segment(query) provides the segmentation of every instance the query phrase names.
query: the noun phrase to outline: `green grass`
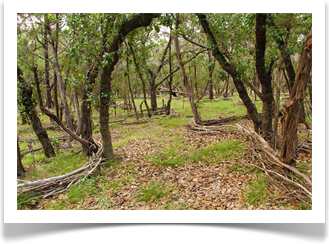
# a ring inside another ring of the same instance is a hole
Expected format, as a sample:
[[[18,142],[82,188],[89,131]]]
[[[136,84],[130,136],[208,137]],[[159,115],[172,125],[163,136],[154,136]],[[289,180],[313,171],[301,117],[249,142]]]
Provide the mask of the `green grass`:
[[[178,117],[168,117],[164,115],[157,115],[151,116],[158,118],[147,123],[131,126],[124,126],[120,124],[109,124],[111,130],[115,130],[120,133],[113,140],[113,149],[122,147],[132,140],[150,139],[158,152],[143,157],[151,163],[167,167],[178,167],[186,162],[199,163],[219,163],[227,161],[233,162],[229,172],[254,173],[259,176],[256,180],[251,181],[243,195],[248,204],[261,204],[278,196],[277,192],[269,189],[269,182],[259,169],[254,167],[248,167],[235,161],[244,155],[245,149],[242,140],[232,140],[224,141],[202,148],[197,148],[185,140],[186,126],[192,115],[191,107],[186,96],[183,104],[183,98],[172,100],[172,106],[175,111],[180,113]],[[45,209],[89,208],[86,206],[80,206],[86,197],[93,196],[99,209],[112,209],[110,196],[117,193],[130,182],[137,180],[134,174],[134,164],[125,166],[119,162],[112,161],[101,167],[106,168],[107,173],[98,172],[89,178],[83,179],[72,185],[69,191],[62,195],[60,199],[55,199],[45,202]],[[23,156],[23,164],[28,170],[22,179],[29,180],[34,180],[52,177],[70,172],[84,165],[88,159],[81,154],[77,154],[72,150],[59,150],[61,141],[54,138],[62,132],[54,130],[48,130],[48,135],[53,138],[52,142],[57,154],[56,158],[47,159],[42,151],[35,153],[34,157],[30,154]],[[211,101],[206,100],[196,105],[203,121],[221,116],[225,117],[246,115],[247,111],[243,105],[237,105],[240,100],[238,96],[234,96],[232,101],[228,100]],[[160,181],[156,181],[141,185],[135,196],[136,201],[151,203],[170,195],[173,188]],[[17,197],[18,209],[34,209],[42,199],[38,196],[33,196],[29,194],[22,194]],[[31,126],[18,124],[17,131],[20,138],[37,138]],[[159,207],[167,210],[186,209],[186,206],[174,199]],[[127,117],[127,112],[117,108],[117,116],[114,118],[114,110],[110,110],[112,121],[125,118],[128,122],[135,121],[136,117]],[[311,167],[308,163],[300,163],[297,167],[301,172],[309,174]],[[95,126],[93,133],[100,133],[99,118],[92,118]],[[45,115],[38,113],[43,125],[49,124],[49,118]],[[29,150],[28,142],[19,142],[21,150]],[[301,202],[298,209],[309,209],[312,207],[306,203]],[[158,97],[158,109],[162,108],[162,98],[167,103],[168,98]],[[262,102],[255,102],[258,112],[262,111]],[[42,147],[38,141],[34,143],[34,148]],[[93,115],[98,117],[98,112],[94,108]],[[143,99],[135,99],[138,106]],[[113,176],[121,175],[121,178],[114,180]],[[302,139],[308,136],[301,134]],[[35,171],[33,165],[37,166]],[[147,118],[146,113],[143,118]]]
[[[140,193],[137,198],[137,201],[144,201],[148,203],[151,203],[165,196],[170,193],[171,189],[172,188],[168,186],[164,186],[161,182],[156,181],[154,182],[149,183],[143,187],[140,191]]]
[[[154,155],[146,155],[144,158],[150,161],[150,163],[158,164],[164,166],[177,166],[189,162],[195,163],[202,162],[219,163],[225,161],[231,161],[244,155],[244,147],[241,142],[241,140],[236,140],[224,141],[202,149],[197,149],[190,147],[182,142],[182,139],[178,139],[172,142],[171,147],[167,147],[161,152]]]
[[[188,155],[188,160],[192,162],[207,162],[218,163],[224,161],[231,161],[242,156],[244,152],[244,148],[242,144],[241,145],[241,140],[230,140],[228,141],[224,141],[205,148],[200,150],[195,150],[191,151]]]
[[[271,200],[279,196],[278,192],[268,188],[271,185],[269,181],[264,175],[263,173],[259,173],[257,179],[252,181],[251,182],[247,187],[247,189],[244,193],[244,198],[249,204],[253,205],[260,204],[264,204],[265,200]]]
[[[81,154],[76,154],[76,152],[69,150],[71,151],[65,151],[57,152],[57,156],[53,158],[48,159],[45,161],[46,157],[42,151],[34,155],[30,154],[24,156],[22,160],[23,167],[33,169],[32,171],[25,175],[25,180],[34,180],[47,178],[64,174],[68,173],[84,165],[87,161],[87,157]],[[37,170],[34,170],[34,165],[35,163],[37,167]]]

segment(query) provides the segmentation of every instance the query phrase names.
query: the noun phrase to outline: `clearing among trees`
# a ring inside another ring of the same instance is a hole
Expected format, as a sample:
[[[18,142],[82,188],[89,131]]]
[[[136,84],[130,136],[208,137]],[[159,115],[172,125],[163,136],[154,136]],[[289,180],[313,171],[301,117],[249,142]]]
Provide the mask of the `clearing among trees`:
[[[17,14],[18,44],[17,82],[18,86],[17,159],[17,209],[181,209],[227,210],[232,209],[312,209],[312,14],[151,14]]]

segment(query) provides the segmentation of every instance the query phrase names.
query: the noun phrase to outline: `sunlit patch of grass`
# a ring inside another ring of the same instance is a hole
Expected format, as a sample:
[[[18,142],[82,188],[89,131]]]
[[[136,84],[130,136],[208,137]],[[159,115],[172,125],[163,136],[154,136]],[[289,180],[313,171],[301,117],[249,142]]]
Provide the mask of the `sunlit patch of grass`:
[[[32,169],[34,169],[24,176],[26,180],[34,180],[47,178],[64,174],[68,173],[78,168],[83,166],[87,161],[87,157],[81,154],[77,154],[72,150],[68,151],[63,151],[59,153],[57,151],[57,156],[53,158],[46,159],[46,157],[42,151],[34,155],[29,154],[24,156],[22,160],[23,166]],[[33,166],[36,165],[37,169],[35,171]]]
[[[41,196],[35,196],[30,192],[25,192],[27,193],[22,193],[18,195],[17,200],[17,210],[32,209],[38,205],[38,204],[41,200]]]

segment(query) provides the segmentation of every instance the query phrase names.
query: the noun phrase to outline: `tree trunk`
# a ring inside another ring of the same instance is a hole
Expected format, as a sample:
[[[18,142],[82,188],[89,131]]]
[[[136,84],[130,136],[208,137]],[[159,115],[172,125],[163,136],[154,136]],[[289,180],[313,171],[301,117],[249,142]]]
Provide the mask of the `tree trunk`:
[[[265,62],[266,38],[266,14],[256,14],[256,46],[255,44],[256,52],[256,69],[259,80],[262,86],[262,100],[263,104],[262,125],[262,135],[265,140],[270,140],[273,136],[273,129],[272,125],[273,115],[273,101],[274,101],[271,81],[271,77],[270,73],[266,71]]]
[[[79,137],[80,136],[82,129],[82,122],[81,118],[80,109],[79,103],[78,96],[76,88],[74,90],[74,105],[76,113],[77,121],[77,126],[76,133]]]
[[[68,127],[71,131],[75,131],[74,128],[71,117],[70,110],[68,106],[67,100],[66,98],[65,89],[61,74],[58,61],[57,52],[55,48],[54,42],[52,39],[50,42],[53,56],[53,60],[55,71],[57,78],[58,83],[60,91],[60,94],[63,106],[65,116]],[[50,37],[51,35],[51,29],[49,27],[48,31]]]
[[[204,14],[197,14],[204,31],[206,34],[208,39],[214,47],[212,50],[213,55],[218,61],[222,68],[232,76],[235,86],[239,94],[239,96],[247,109],[249,115],[253,121],[255,130],[258,134],[261,126],[261,119],[258,113],[255,105],[250,99],[241,79],[241,76],[234,66],[228,63],[226,59],[220,51],[216,40],[211,30]]]
[[[53,84],[54,88],[54,100],[56,112],[56,115],[62,122],[59,109],[58,95],[57,90],[57,77],[55,73],[54,75],[54,86]]]
[[[40,108],[43,107],[43,103],[42,98],[40,87],[40,82],[38,76],[38,72],[37,67],[35,64],[33,67],[34,76],[37,90],[38,101]]]
[[[209,99],[212,100],[213,98],[213,82],[212,78],[214,67],[210,66],[209,69]],[[211,53],[209,49],[208,54],[210,64],[212,61]]]
[[[202,124],[201,118],[197,110],[196,104],[195,104],[192,91],[191,90],[190,85],[187,78],[180,53],[179,45],[178,41],[178,37],[175,33],[174,37],[175,47],[176,52],[176,56],[178,60],[181,76],[182,81],[185,87],[190,104],[194,118],[196,124]],[[179,14],[176,14],[176,29],[178,29],[179,21]]]
[[[48,35],[49,21],[47,15],[49,14],[44,14],[44,46],[45,64],[45,76],[46,94],[46,105],[48,108],[52,108],[51,88],[50,83],[50,76],[49,71],[50,73],[49,56],[49,52],[48,48],[49,44]]]
[[[276,88],[276,101],[275,106],[276,104],[275,111],[273,134],[273,141],[274,149],[278,148],[277,147],[278,129],[278,122],[280,110],[280,85],[282,78],[281,64],[280,63],[278,70]]]
[[[169,99],[166,106],[166,115],[170,115],[171,102],[172,98],[172,86],[173,76],[172,71],[171,48],[171,42],[169,45],[169,69],[170,77],[168,82],[169,90]],[[172,38],[171,33],[171,28],[170,31],[170,39]],[[196,70],[195,71],[196,73]]]
[[[17,175],[18,177],[22,175],[25,170],[22,164],[21,159],[20,149],[19,144],[19,139],[17,135]]]
[[[157,87],[155,81],[155,77],[152,75],[151,74],[150,89],[151,105],[151,109],[152,111],[156,111],[157,110],[157,106],[156,89]]]
[[[103,155],[105,158],[112,159],[114,158],[113,150],[112,145],[111,135],[108,122],[109,122],[109,106],[111,86],[111,74],[114,69],[115,64],[114,64],[110,66],[108,65],[104,67],[103,66],[103,71],[101,76],[100,89],[100,131],[102,136],[103,146]],[[118,61],[118,57],[116,53],[114,56],[115,56],[116,61],[112,61],[116,63]]]
[[[138,116],[137,109],[135,104],[134,97],[131,85],[129,71],[129,61],[127,56],[127,73],[128,73],[127,77],[129,89],[131,95],[131,99],[133,104],[134,111],[136,116],[137,121],[139,119]]]
[[[32,99],[32,90],[31,86],[27,83],[25,81],[22,73],[18,66],[17,67],[17,76],[19,84],[21,95],[23,98],[22,105],[24,106],[25,112],[28,116],[33,128],[41,144],[45,154],[47,157],[51,157],[55,156],[55,152],[52,146],[47,133],[45,129],[44,129],[35,109],[35,107],[34,103]]]
[[[284,163],[295,166],[295,162],[297,147],[297,133],[298,125],[302,108],[302,102],[305,95],[306,86],[310,79],[310,74],[312,66],[312,28],[305,38],[302,49],[298,65],[297,72],[293,88],[289,98],[285,104],[286,112],[284,116],[282,124],[283,133],[283,140],[281,152],[281,156],[284,162]]]
[[[151,114],[150,109],[148,105],[146,95],[146,91],[145,82],[142,74],[140,70],[140,68],[137,62],[135,54],[132,47],[130,43],[128,41],[128,44],[130,48],[131,54],[132,52],[134,62],[136,69],[137,72],[139,76],[142,83],[142,87],[143,93],[144,103],[147,109],[149,119],[150,117],[151,119]]]
[[[96,65],[95,68],[91,68],[87,73],[86,78],[87,76],[86,83],[88,83],[83,86],[83,98],[81,108],[82,112],[81,125],[81,135],[83,139],[89,142],[90,148],[94,148],[95,148],[94,152],[97,152],[98,148],[98,147],[94,141],[93,137],[92,126],[92,107],[91,102],[89,99],[89,95],[92,93],[94,84],[95,84],[99,69]],[[83,153],[87,154],[88,156],[89,152],[84,146],[83,148]],[[94,147],[91,147],[91,145],[94,145]]]

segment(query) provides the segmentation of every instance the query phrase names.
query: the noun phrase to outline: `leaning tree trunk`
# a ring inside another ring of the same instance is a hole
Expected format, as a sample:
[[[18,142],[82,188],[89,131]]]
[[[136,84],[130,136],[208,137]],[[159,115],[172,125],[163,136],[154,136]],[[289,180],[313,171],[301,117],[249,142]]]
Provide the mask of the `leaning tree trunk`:
[[[185,87],[190,104],[194,118],[196,124],[202,124],[201,118],[197,110],[196,104],[195,104],[192,91],[186,75],[182,60],[180,53],[178,38],[177,34],[174,35],[174,40],[175,46],[176,56],[178,60],[181,76],[181,78]],[[176,14],[176,29],[178,29],[179,21],[179,14]]]
[[[305,95],[306,86],[310,79],[310,74],[312,66],[312,28],[305,38],[303,45],[302,50],[299,61],[294,84],[289,98],[285,104],[286,112],[284,116],[282,125],[283,135],[283,139],[281,152],[281,156],[284,162],[284,163],[295,166],[295,162],[297,147],[297,133],[298,125],[302,109],[302,102]]]
[[[24,111],[28,116],[34,130],[41,144],[45,154],[47,157],[51,157],[55,156],[55,152],[52,146],[47,133],[45,129],[44,129],[35,109],[35,106],[32,97],[32,89],[30,85],[24,80],[22,72],[18,66],[17,67],[17,74],[19,89],[21,94],[20,94],[22,98],[22,104],[24,107],[25,111]]]
[[[51,39],[50,44],[53,56],[53,59],[55,71],[57,78],[58,86],[59,84],[60,94],[64,110],[64,112],[67,124],[69,129],[73,132],[75,131],[74,128],[72,121],[70,111],[70,107],[69,109],[66,97],[64,85],[61,74],[58,61],[57,53],[53,39],[52,41]],[[50,27],[48,30],[49,36],[51,36],[52,32]]]
[[[144,100],[143,100],[146,107],[148,113],[148,117],[151,118],[151,112],[147,102],[146,91],[145,82],[142,74],[140,70],[140,68],[137,62],[135,54],[131,44],[128,41],[128,45],[133,56],[133,59],[135,66],[136,71],[142,83],[143,97]]]
[[[232,76],[235,86],[239,94],[239,96],[243,102],[247,110],[249,115],[253,121],[254,125],[255,131],[259,133],[259,130],[262,122],[255,105],[251,100],[248,95],[247,91],[241,79],[241,75],[232,64],[228,63],[226,59],[223,54],[219,50],[217,42],[211,30],[205,14],[197,14],[204,31],[206,34],[209,41],[214,47],[212,50],[213,55],[218,61],[222,68]]]

